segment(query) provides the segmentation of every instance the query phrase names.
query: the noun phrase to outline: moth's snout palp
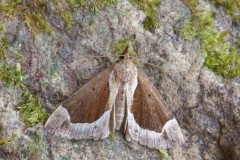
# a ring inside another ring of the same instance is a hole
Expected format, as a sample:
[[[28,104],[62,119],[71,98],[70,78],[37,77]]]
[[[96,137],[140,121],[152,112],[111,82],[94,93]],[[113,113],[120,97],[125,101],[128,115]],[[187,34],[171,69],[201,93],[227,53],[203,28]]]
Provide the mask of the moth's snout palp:
[[[127,45],[121,57],[124,59],[130,59],[128,51],[129,46]]]

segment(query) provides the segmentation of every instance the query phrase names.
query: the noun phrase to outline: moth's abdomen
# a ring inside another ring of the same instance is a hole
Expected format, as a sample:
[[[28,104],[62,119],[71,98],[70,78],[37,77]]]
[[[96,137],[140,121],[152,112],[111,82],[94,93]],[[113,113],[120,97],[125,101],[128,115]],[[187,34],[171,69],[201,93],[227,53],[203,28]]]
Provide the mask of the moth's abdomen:
[[[116,98],[115,105],[115,116],[116,128],[114,129],[119,130],[120,130],[123,125],[123,122],[125,122],[126,115],[126,111],[125,98],[126,100],[125,92],[126,88],[124,85],[119,88],[119,91]]]

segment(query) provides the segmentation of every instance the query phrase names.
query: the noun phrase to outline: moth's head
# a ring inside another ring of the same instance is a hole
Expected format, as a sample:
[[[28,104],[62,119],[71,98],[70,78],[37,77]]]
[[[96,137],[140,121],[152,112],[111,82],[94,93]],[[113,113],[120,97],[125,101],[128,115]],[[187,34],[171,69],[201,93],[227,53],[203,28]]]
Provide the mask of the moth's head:
[[[121,56],[119,57],[120,61],[125,60],[131,59],[131,57],[129,55],[128,50],[129,46],[126,46],[126,47]]]
[[[120,57],[120,61],[123,61],[123,63],[131,63],[132,61],[131,62],[132,57],[130,57],[128,52],[129,46],[127,45],[124,51]]]
[[[123,83],[125,83],[129,81],[134,77],[137,72],[137,68],[136,67],[131,60],[128,53],[128,46],[127,46],[124,51],[122,57],[121,55],[121,60],[117,63],[115,67],[114,72],[117,78],[118,79]]]
[[[127,45],[124,51],[120,57],[120,62],[118,62],[129,66],[130,67],[135,64],[132,63],[131,57],[130,57],[128,52],[129,46]]]

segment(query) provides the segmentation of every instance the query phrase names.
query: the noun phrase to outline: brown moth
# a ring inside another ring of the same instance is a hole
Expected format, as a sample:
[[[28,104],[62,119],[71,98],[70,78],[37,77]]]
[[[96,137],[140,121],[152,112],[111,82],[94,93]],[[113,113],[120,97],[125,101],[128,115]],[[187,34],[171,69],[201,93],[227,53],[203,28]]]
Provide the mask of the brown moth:
[[[164,149],[179,145],[183,143],[183,134],[176,120],[171,112],[166,107],[164,102],[156,89],[145,74],[138,70],[129,58],[127,51],[129,50],[127,46],[124,52],[124,59],[119,62],[114,66],[106,69],[93,78],[86,84],[67,99],[54,111],[45,124],[45,129],[50,133],[59,136],[63,138],[80,140],[78,139],[103,139],[107,137],[112,133],[123,128],[126,140],[132,142],[137,142],[144,146],[154,149]]]

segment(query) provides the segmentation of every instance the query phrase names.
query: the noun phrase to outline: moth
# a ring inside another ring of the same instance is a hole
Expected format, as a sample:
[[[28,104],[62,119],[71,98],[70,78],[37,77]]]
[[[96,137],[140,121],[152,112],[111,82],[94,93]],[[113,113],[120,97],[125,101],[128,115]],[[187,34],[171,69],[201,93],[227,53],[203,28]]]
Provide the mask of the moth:
[[[125,48],[124,54],[124,58],[115,65],[104,70],[93,78],[63,102],[50,116],[45,125],[45,129],[52,134],[63,138],[80,140],[81,139],[92,139],[96,140],[105,138],[117,130],[123,129],[125,134],[125,139],[130,142],[138,143],[152,149],[163,149],[170,148],[181,145],[183,142],[183,135],[178,123],[172,113],[167,108],[163,100],[157,90],[147,77],[142,71],[138,70],[129,57],[128,52],[128,47]]]

